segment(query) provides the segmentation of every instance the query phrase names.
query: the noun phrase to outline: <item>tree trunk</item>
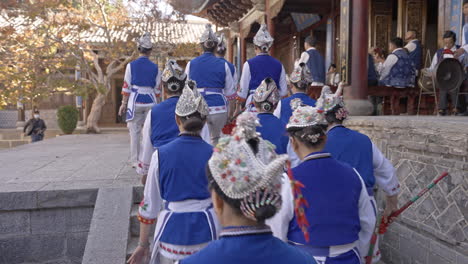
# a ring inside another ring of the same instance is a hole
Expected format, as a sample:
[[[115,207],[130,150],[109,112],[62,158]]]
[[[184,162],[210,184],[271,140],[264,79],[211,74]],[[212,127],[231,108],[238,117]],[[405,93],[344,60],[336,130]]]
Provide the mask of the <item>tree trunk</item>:
[[[105,105],[107,96],[104,94],[98,93],[96,97],[93,101],[89,116],[88,115],[87,122],[87,126],[86,124],[87,129],[87,133],[100,133],[100,128],[98,127],[98,123],[100,119],[102,110],[102,107]]]
[[[106,90],[105,94],[99,93],[98,92],[96,97],[93,101],[91,108],[90,113],[87,119],[86,125],[87,129],[87,133],[100,133],[101,130],[98,126],[98,122],[100,121],[102,109],[106,102],[106,100],[107,96],[111,89],[111,86],[109,81],[105,80],[105,84]]]

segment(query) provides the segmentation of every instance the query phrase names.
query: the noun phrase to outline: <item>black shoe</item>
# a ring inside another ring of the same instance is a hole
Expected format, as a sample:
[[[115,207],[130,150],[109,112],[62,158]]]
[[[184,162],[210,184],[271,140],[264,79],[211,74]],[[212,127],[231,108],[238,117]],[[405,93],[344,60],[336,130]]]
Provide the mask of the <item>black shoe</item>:
[[[456,116],[468,116],[468,111],[466,111],[462,113],[457,113]]]
[[[441,110],[443,109],[439,110],[438,115],[441,116],[446,116],[446,110]]]

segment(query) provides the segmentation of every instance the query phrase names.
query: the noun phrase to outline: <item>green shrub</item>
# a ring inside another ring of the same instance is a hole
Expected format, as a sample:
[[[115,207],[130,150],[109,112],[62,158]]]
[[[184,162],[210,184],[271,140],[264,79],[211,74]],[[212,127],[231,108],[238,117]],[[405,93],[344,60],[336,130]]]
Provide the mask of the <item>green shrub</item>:
[[[79,116],[79,113],[77,109],[73,106],[67,105],[68,106],[63,106],[58,109],[57,113],[57,117],[58,125],[65,135],[66,134],[72,134],[76,127]]]

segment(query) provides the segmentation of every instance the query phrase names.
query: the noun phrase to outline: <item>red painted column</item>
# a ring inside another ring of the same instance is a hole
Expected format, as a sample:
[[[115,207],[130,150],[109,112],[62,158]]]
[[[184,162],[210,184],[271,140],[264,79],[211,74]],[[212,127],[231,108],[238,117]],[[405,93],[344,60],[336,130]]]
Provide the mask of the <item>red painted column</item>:
[[[227,46],[228,50],[227,48],[228,54],[227,53],[228,57],[228,61],[232,63],[234,63],[233,58],[234,57],[233,54],[234,54],[233,47],[233,40],[231,36],[227,39]]]
[[[241,49],[241,65],[243,65],[245,63],[246,59],[246,39],[240,35],[241,41],[240,47]]]
[[[368,16],[369,0],[351,0],[352,10],[351,36],[352,40],[351,59],[351,85],[345,89],[345,97],[351,99],[367,99],[368,93],[367,74],[368,52]]]

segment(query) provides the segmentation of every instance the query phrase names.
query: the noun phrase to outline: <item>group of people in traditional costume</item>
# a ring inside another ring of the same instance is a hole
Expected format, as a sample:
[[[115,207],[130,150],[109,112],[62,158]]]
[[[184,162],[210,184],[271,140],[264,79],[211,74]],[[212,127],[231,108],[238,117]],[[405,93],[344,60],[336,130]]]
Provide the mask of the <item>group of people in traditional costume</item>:
[[[138,122],[131,131],[143,134],[142,144],[136,170],[143,177],[144,197],[139,207],[140,235],[139,244],[127,263],[195,264],[200,263],[279,263],[359,264],[364,262],[375,227],[378,210],[374,197],[375,184],[387,194],[385,216],[397,209],[399,185],[394,168],[367,136],[342,125],[348,114],[342,96],[342,84],[334,94],[326,85],[317,101],[307,95],[306,90],[312,83],[323,85],[325,81],[325,68],[311,70],[317,58],[313,40],[308,40],[306,52],[296,64],[288,79],[292,89],[288,97],[286,73],[281,63],[268,54],[273,39],[263,24],[254,39],[257,55],[244,64],[238,91],[236,72],[232,64],[224,60],[225,44],[208,25],[200,40],[204,53],[191,61],[184,70],[173,60],[168,61],[162,73],[147,58],[152,45],[146,34],[139,40],[139,48],[143,56],[128,65],[123,92],[127,115]],[[230,134],[222,135],[222,129],[232,116],[236,117],[235,126]],[[380,254],[376,245],[372,263],[378,262]],[[151,227],[155,225],[154,237],[150,239]],[[161,95],[163,101],[155,104],[157,95]],[[161,80],[161,92],[154,89]]]

